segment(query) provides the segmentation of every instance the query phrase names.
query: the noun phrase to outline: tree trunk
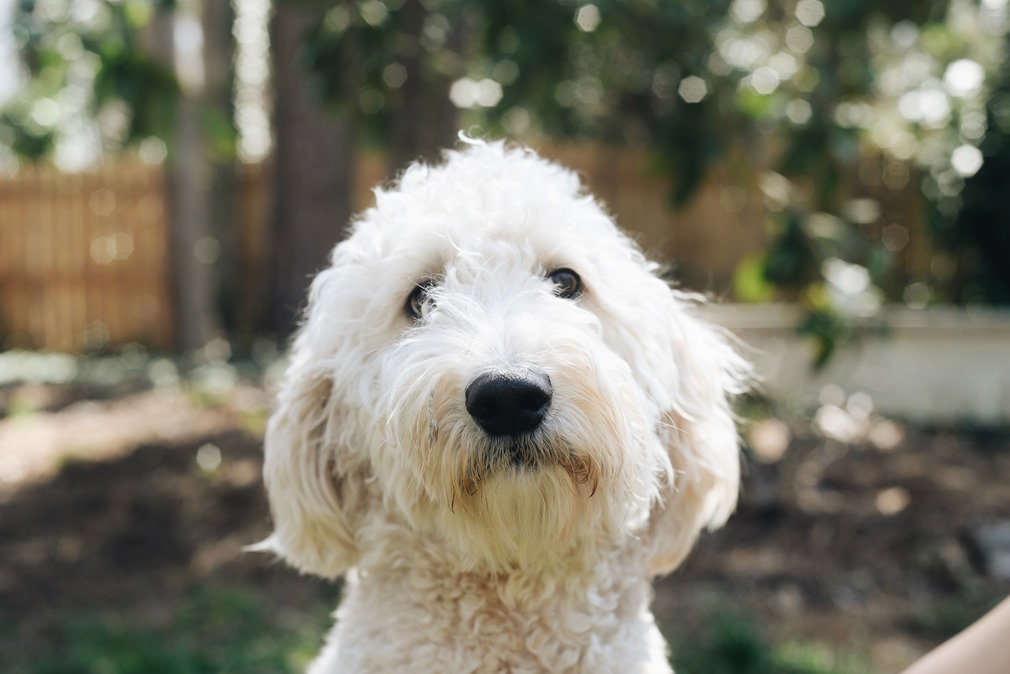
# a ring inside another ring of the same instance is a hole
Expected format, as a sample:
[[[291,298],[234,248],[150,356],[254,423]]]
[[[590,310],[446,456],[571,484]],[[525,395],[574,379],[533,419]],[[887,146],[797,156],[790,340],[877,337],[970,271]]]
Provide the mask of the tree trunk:
[[[273,181],[275,188],[273,217],[269,235],[272,256],[265,326],[274,335],[285,336],[295,328],[312,276],[327,264],[331,249],[343,234],[351,213],[354,158],[354,116],[337,117],[323,109],[321,102],[313,90],[300,57],[300,47],[308,31],[322,21],[324,8],[315,4],[288,1],[277,3],[272,24],[271,46],[275,87]]]
[[[395,111],[391,121],[388,163],[391,176],[395,175],[410,162],[419,159],[437,162],[441,151],[454,145],[458,131],[458,111],[449,98],[449,91],[453,80],[462,75],[461,59],[456,59],[456,66],[436,68],[431,54],[426,54],[421,42],[424,25],[429,13],[421,0],[405,0],[399,14],[400,53],[399,61],[405,68],[407,76],[393,105]],[[460,16],[456,16],[443,49],[443,57],[449,54],[459,55],[466,31],[465,14],[460,10]],[[447,58],[440,58],[441,63],[452,62]]]
[[[200,91],[183,82],[182,93],[175,112],[165,167],[169,207],[173,310],[176,348],[182,351],[194,350],[206,344],[216,333],[213,299],[215,294],[213,268],[216,257],[209,227],[208,186],[210,175],[205,134],[200,120],[199,99]],[[152,22],[148,38],[153,55],[173,70],[176,59],[174,37],[174,10],[159,9]]]
[[[218,0],[204,0],[202,5],[204,84],[203,99],[207,114],[213,116],[215,122],[210,140],[208,205],[209,234],[217,242],[220,253],[214,271],[215,304],[218,316],[231,339],[239,336],[240,322],[239,252],[240,247],[236,206],[237,174],[236,170],[233,91],[235,42],[233,34],[234,14],[231,3]]]

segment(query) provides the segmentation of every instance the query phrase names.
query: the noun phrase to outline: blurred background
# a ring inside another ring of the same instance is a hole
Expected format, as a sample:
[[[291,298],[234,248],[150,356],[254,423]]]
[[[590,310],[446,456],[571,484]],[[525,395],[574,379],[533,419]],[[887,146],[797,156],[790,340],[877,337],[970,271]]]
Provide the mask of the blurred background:
[[[262,429],[307,285],[372,192],[417,157],[434,161],[459,133],[525,143],[573,168],[652,257],[668,263],[671,281],[714,298],[708,315],[736,334],[763,379],[741,406],[746,481],[739,513],[723,531],[706,537],[683,569],[657,585],[657,612],[680,672],[895,672],[979,615],[1010,589],[1010,62],[1010,9],[1006,0],[298,0],[0,0],[0,542],[0,660],[13,672],[295,672],[315,652],[340,588],[298,576],[242,548],[270,531],[259,475]]]

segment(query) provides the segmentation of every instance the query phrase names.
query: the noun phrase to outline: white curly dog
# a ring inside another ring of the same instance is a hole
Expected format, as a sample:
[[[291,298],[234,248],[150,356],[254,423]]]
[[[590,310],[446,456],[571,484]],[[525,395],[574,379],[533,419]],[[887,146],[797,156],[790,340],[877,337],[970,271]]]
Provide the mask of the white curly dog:
[[[595,673],[670,673],[666,645],[649,610],[651,578],[677,567],[703,528],[722,524],[736,504],[739,479],[738,438],[728,399],[743,390],[748,368],[722,334],[692,315],[694,300],[671,289],[571,172],[530,152],[496,143],[468,141],[441,166],[412,165],[393,188],[376,190],[376,205],[361,216],[312,285],[307,311],[266,437],[265,477],[276,531],[264,544],[304,572],[346,579],[335,626],[311,673]]]

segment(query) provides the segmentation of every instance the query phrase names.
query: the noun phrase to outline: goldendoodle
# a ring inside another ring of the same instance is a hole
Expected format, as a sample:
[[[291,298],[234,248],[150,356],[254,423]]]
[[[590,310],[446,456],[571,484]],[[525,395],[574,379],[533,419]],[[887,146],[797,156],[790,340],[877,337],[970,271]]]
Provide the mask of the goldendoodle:
[[[694,316],[695,299],[672,289],[570,170],[503,143],[466,141],[439,166],[412,165],[393,188],[376,190],[376,205],[362,214],[311,287],[308,308],[266,437],[265,477],[276,531],[264,544],[304,572],[346,579],[334,629],[310,671],[315,674],[584,672],[594,674],[671,672],[665,643],[649,610],[651,578],[677,567],[703,528],[722,524],[736,504],[739,479],[738,438],[728,399],[744,389],[749,369],[722,333]]]

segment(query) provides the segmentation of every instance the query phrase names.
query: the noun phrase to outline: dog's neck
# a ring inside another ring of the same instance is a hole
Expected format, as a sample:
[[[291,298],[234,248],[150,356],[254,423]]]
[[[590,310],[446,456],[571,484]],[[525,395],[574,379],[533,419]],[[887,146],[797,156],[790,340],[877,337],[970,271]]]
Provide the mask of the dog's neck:
[[[648,672],[667,672],[662,641],[648,608],[652,590],[638,546],[627,545],[591,556],[592,562],[563,559],[528,569],[516,568],[507,572],[466,569],[433,538],[422,539],[411,529],[387,524],[380,538],[370,540],[358,566],[348,574],[332,644],[322,658],[341,665],[331,671],[408,671],[456,671],[490,672],[533,671],[608,672],[650,658]],[[344,669],[347,652],[340,644],[355,643],[354,657],[363,659]],[[319,665],[318,672],[330,672]]]
[[[386,513],[379,537],[367,541],[356,568],[359,578],[374,576],[381,577],[387,582],[395,582],[395,578],[428,576],[452,583],[474,583],[494,594],[516,584],[528,585],[534,583],[571,586],[574,591],[581,582],[600,586],[599,576],[607,576],[621,568],[619,575],[648,583],[643,549],[634,536],[627,534],[621,537],[603,536],[597,531],[569,538],[539,558],[522,563],[508,559],[494,565],[485,564],[480,558],[472,558],[448,543],[438,530],[395,522]]]

